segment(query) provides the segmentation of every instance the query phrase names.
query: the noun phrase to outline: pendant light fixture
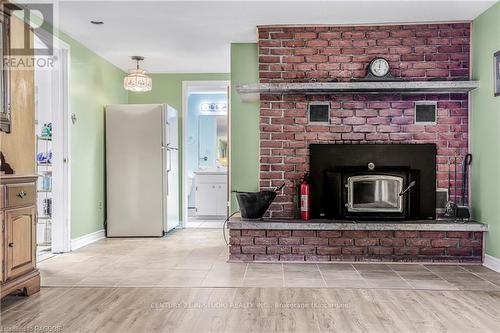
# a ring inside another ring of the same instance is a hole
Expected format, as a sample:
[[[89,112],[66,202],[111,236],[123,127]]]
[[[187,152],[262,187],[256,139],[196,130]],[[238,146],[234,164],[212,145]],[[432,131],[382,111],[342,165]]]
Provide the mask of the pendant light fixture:
[[[152,79],[148,76],[147,76],[145,71],[139,68],[139,62],[144,60],[144,57],[140,56],[131,56],[132,60],[136,61],[137,64],[135,69],[129,70],[129,74],[125,77],[123,82],[125,90],[136,92],[146,92],[152,90]]]

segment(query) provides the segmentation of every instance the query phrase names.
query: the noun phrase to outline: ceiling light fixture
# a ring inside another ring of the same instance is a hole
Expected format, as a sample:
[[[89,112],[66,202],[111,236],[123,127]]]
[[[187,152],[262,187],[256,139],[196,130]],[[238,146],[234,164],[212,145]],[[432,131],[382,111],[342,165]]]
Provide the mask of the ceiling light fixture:
[[[137,62],[136,68],[129,70],[129,74],[125,77],[123,82],[125,90],[136,92],[146,92],[152,90],[152,79],[148,76],[147,76],[145,71],[139,68],[139,62],[144,60],[144,57],[140,56],[132,56],[131,59]]]

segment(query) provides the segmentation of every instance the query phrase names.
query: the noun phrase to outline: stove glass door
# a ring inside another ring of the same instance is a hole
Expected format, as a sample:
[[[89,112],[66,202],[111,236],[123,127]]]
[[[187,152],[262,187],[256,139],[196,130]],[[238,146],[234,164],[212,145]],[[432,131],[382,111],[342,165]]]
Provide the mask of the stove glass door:
[[[386,212],[403,213],[403,196],[399,196],[403,189],[403,177],[384,175],[361,175],[359,176],[352,176],[347,179],[348,200],[347,207],[349,212]]]

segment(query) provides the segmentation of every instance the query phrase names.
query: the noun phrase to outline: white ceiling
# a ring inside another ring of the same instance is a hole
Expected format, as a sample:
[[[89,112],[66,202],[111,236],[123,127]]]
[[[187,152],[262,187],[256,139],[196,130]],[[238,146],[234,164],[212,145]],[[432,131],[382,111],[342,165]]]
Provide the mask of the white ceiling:
[[[230,42],[256,42],[256,25],[277,24],[346,24],[437,21],[472,20],[496,2],[496,0],[485,1],[295,1],[291,2],[279,1],[223,1],[219,2],[203,1],[196,2],[188,1],[63,1],[59,2],[59,25],[62,30],[122,69],[126,70],[134,66],[129,57],[133,55],[143,55],[146,59],[142,67],[150,72],[205,73],[230,72]],[[97,26],[90,24],[89,20],[102,20],[105,24]]]

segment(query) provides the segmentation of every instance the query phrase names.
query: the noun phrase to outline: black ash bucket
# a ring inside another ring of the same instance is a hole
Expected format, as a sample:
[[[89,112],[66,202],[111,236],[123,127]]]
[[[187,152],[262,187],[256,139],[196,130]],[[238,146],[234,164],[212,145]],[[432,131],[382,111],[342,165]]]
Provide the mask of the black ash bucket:
[[[271,204],[276,197],[277,193],[282,189],[285,184],[284,184],[272,191],[248,192],[244,192],[234,191],[237,199],[241,214],[242,218],[247,219],[261,219],[264,215]]]

